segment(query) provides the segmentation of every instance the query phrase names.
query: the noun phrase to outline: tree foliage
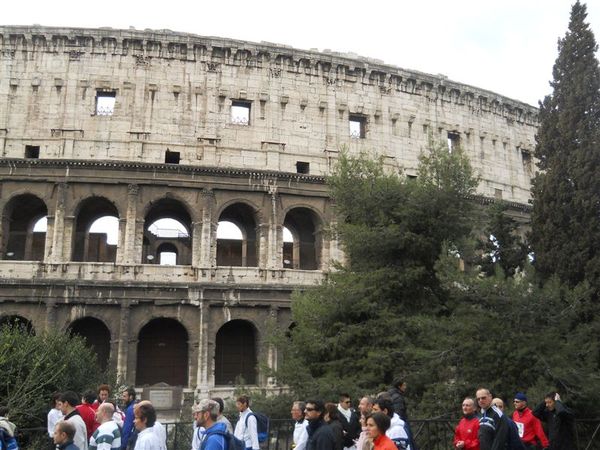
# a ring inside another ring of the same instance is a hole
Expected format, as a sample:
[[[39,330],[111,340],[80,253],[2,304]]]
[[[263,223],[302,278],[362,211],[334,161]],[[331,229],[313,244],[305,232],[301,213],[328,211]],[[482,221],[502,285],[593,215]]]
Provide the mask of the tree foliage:
[[[535,255],[537,273],[546,279],[555,274],[572,287],[586,279],[597,287],[600,285],[600,71],[595,54],[598,49],[593,33],[586,21],[586,6],[576,2],[572,8],[568,31],[558,45],[559,54],[553,69],[552,94],[548,95],[540,105],[540,125],[535,153],[540,171],[536,176],[533,184],[532,245]]]
[[[513,224],[500,216],[501,210],[493,210],[491,226],[501,239],[500,257],[490,263],[488,276],[483,276],[480,266],[462,268],[459,258],[473,245],[470,233],[475,217],[474,205],[468,198],[477,183],[463,154],[439,148],[421,159],[420,176],[413,181],[383,170],[382,162],[344,156],[330,182],[339,218],[338,232],[348,260],[318,287],[294,295],[292,302],[293,326],[278,344],[284,356],[277,376],[301,398],[319,396],[333,401],[341,390],[355,396],[376,393],[387,387],[395,376],[401,374],[408,378],[410,410],[414,417],[457,416],[461,399],[482,385],[489,386],[495,394],[508,399],[518,391],[527,391],[533,402],[551,389],[558,389],[579,414],[588,416],[597,414],[600,383],[597,368],[600,354],[597,341],[584,336],[597,332],[598,323],[590,320],[580,327],[580,318],[594,312],[593,289],[585,283],[571,289],[552,276],[543,286],[536,283],[533,268],[521,260],[521,242],[512,235]],[[505,276],[516,266],[522,267],[519,276]]]
[[[505,204],[500,204],[489,207],[489,222],[484,233],[486,237],[479,246],[482,254],[479,258],[479,263],[483,272],[488,276],[494,275],[495,271],[500,268],[505,276],[513,276],[518,272],[523,270],[527,260],[529,251],[528,247],[521,237],[518,233],[518,225],[516,221],[507,214],[507,208]]]
[[[0,328],[0,371],[2,378],[0,385],[0,398],[3,405],[9,408],[11,420],[22,427],[43,425],[49,408],[50,398],[53,392],[69,390],[79,392],[96,387],[103,377],[94,354],[85,344],[84,339],[57,332],[47,332],[37,335],[31,334],[22,327],[7,325]]]

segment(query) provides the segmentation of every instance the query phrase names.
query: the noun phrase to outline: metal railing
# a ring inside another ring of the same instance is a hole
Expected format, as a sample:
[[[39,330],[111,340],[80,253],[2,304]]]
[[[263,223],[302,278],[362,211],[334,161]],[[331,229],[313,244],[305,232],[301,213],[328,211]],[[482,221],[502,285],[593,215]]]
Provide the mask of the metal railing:
[[[454,429],[459,420],[436,419],[410,420],[413,436],[419,450],[451,450],[454,433]],[[263,450],[291,450],[294,425],[292,420],[286,419],[270,419],[270,439],[262,446]],[[182,422],[164,423],[167,433],[167,450],[190,450],[194,430],[191,422]],[[578,450],[600,450],[600,419],[581,419],[576,422],[576,428],[578,444]],[[19,430],[18,441],[22,450],[48,450],[53,449],[45,428],[26,428]]]

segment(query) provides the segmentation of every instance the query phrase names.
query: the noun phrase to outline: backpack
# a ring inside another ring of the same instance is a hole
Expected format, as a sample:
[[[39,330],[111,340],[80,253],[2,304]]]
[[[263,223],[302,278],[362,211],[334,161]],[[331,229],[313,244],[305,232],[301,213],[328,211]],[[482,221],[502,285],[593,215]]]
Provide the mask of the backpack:
[[[226,431],[225,432],[219,431],[214,431],[206,435],[206,436],[202,441],[202,443],[199,450],[204,450],[208,441],[208,436],[215,435],[220,435],[224,437],[226,444],[226,450],[245,450],[245,443],[241,440],[234,436],[233,434]],[[197,433],[200,434],[200,428],[198,428]]]
[[[0,450],[20,450],[16,440],[14,436],[10,436],[4,428],[0,428]]]
[[[257,423],[257,431],[259,444],[267,441],[269,436],[269,417],[261,413],[256,412],[252,412],[247,416],[245,420],[245,425],[247,429],[248,424],[248,420],[250,416],[255,416]]]

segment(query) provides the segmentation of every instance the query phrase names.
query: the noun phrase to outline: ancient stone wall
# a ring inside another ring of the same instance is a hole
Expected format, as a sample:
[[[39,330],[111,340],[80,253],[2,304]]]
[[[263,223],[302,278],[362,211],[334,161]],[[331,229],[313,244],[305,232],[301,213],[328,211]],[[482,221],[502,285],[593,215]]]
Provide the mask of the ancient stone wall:
[[[241,374],[253,385],[274,386],[275,381],[257,368],[259,361],[275,368],[279,357],[267,339],[271,324],[290,326],[290,292],[317,284],[343,255],[334,234],[327,233],[336,220],[324,181],[342,149],[384,156],[387,164],[415,175],[418,154],[433,140],[464,148],[483,179],[478,191],[484,203],[500,199],[510,202],[515,216],[526,220],[537,112],[533,107],[481,89],[359,57],[161,31],[63,29],[38,27],[0,27],[0,319],[25,321],[36,332],[46,329],[70,330],[86,337],[107,365],[137,387],[162,381],[184,387],[190,393],[231,392],[234,374]],[[150,227],[163,217],[177,220],[185,230],[181,235],[157,237]],[[98,218],[106,216],[117,221],[118,240],[113,244],[92,226]],[[221,222],[231,222],[242,231],[239,240],[218,237]],[[174,265],[162,263],[163,252],[175,255]]]

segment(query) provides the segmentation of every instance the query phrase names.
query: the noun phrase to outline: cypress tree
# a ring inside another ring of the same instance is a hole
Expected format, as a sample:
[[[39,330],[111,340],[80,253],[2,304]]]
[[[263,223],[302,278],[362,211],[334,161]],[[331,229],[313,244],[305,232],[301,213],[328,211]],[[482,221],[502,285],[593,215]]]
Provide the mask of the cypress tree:
[[[553,68],[553,80],[550,84],[554,91],[540,103],[540,125],[535,153],[540,171],[533,181],[533,206],[531,243],[534,251],[536,270],[545,279],[556,273],[563,282],[573,286],[586,279],[597,287],[600,283],[600,72],[595,53],[598,48],[593,34],[586,20],[586,6],[578,1],[572,7],[570,21],[565,37],[558,42],[558,57]]]

